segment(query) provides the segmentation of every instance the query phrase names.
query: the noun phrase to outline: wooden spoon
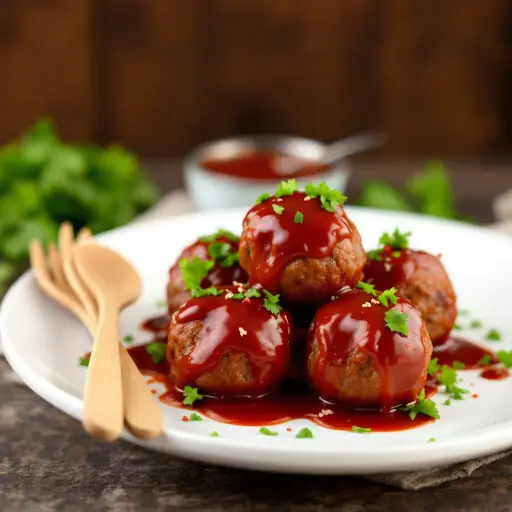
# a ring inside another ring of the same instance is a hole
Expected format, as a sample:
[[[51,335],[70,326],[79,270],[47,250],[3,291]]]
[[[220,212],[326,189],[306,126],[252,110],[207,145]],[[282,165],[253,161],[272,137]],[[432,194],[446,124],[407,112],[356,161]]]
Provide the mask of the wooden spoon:
[[[158,437],[163,432],[161,413],[142,374],[124,346],[119,342],[120,360],[122,377],[124,418],[127,429],[137,437],[143,439],[152,439]],[[96,301],[77,272],[73,251],[63,265],[66,278],[76,294],[80,299],[85,309],[95,325],[98,325],[98,317]]]
[[[118,438],[123,428],[123,405],[122,380],[119,351],[119,332],[118,319],[120,311],[139,297],[141,292],[141,279],[130,263],[117,253],[105,247],[93,244],[84,244],[75,246],[71,254],[79,274],[95,298],[99,309],[99,322],[97,334],[94,341],[87,377],[84,399],[83,426],[91,435],[110,441]]]

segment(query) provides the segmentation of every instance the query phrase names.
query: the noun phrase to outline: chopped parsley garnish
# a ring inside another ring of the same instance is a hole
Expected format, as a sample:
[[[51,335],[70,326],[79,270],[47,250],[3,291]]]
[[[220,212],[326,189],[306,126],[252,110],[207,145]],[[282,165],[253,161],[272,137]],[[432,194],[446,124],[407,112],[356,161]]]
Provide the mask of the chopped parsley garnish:
[[[310,183],[306,184],[305,191],[306,195],[312,198],[319,198],[321,203],[322,208],[329,212],[334,212],[338,206],[343,205],[347,197],[342,194],[338,190],[330,188],[325,182],[322,182],[317,185]]]
[[[425,398],[425,391],[426,390],[422,389],[419,395],[416,403],[405,406],[400,408],[401,411],[409,412],[409,416],[411,420],[415,420],[415,419],[418,414],[422,414],[438,419],[440,418],[438,410],[435,402],[430,399]]]
[[[198,389],[190,386],[185,386],[183,393],[184,398],[183,403],[185,405],[193,405],[193,403],[197,400],[201,400],[203,397],[203,395],[199,394]]]
[[[453,361],[452,365],[454,369],[459,370],[463,370],[465,368],[465,364],[459,361]]]
[[[296,211],[294,218],[294,223],[297,224],[302,224],[304,219],[302,212],[298,211]]]
[[[276,436],[280,434],[277,431],[271,430],[266,427],[261,427],[259,430],[260,433],[265,435],[268,436]]]
[[[189,420],[192,421],[203,421],[203,418],[198,414],[194,412],[189,416]]]
[[[499,350],[496,354],[501,364],[506,368],[512,368],[512,350],[507,351],[503,350]]]
[[[127,335],[123,337],[123,342],[128,343],[132,343],[134,341],[134,337],[131,335]]]
[[[284,207],[280,205],[276,204],[272,204],[272,208],[274,212],[278,215],[282,215],[283,211],[284,211]]]
[[[486,365],[490,364],[493,360],[492,356],[488,354],[487,354],[483,356],[479,362],[480,365]]]
[[[491,341],[501,341],[501,334],[497,330],[493,328],[494,329],[490,329],[486,335],[486,340]]]
[[[212,242],[222,237],[227,239],[231,241],[238,242],[239,238],[238,236],[231,232],[227,230],[222,229],[218,229],[217,232],[214,233],[210,235],[204,236],[199,238],[199,241],[204,242]]]
[[[193,289],[191,294],[193,298],[198,298],[206,296],[218,296],[222,294],[222,290],[216,288],[216,287],[212,286],[211,287],[205,288],[198,287],[198,288]]]
[[[460,387],[456,384],[458,380],[456,370],[446,365],[443,365],[438,379],[440,383],[445,386],[445,392],[450,395],[450,398],[457,400],[463,400],[464,396],[462,395],[469,393],[469,390]]]
[[[78,361],[79,366],[86,367],[88,367],[90,362],[90,358],[88,357],[80,357],[79,356]]]
[[[434,358],[432,359],[431,359],[428,366],[428,371],[427,369],[428,374],[432,376],[436,374],[440,369],[441,368],[439,364],[438,363],[438,358]]]
[[[383,306],[388,307],[389,303],[396,304],[398,300],[398,296],[396,294],[397,290],[393,287],[391,288],[386,290],[381,293],[378,297],[378,299]]]
[[[452,328],[455,331],[460,331],[462,330],[462,326],[460,324],[456,323],[455,323]]]
[[[280,295],[278,294],[274,295],[264,289],[263,291],[265,296],[264,301],[264,306],[268,311],[277,316],[282,308],[279,304],[279,299]]]
[[[475,320],[477,319],[470,321],[470,328],[472,328],[477,329],[482,327],[483,323],[479,320]]]
[[[213,431],[210,433],[210,437],[219,437],[219,433],[217,431]]]
[[[391,234],[387,233],[383,233],[379,240],[379,245],[384,246],[388,246],[394,249],[402,250],[409,248],[409,238],[412,233],[410,232],[400,232],[398,228],[396,228]]]
[[[450,399],[446,399],[443,403],[443,405],[448,406],[452,405],[451,404],[451,400]]]
[[[312,431],[308,428],[302,428],[296,435],[295,437],[298,439],[307,438],[312,438],[314,437]]]
[[[231,267],[239,261],[239,256],[237,252],[233,251],[229,243],[221,242],[211,242],[208,247],[208,255],[218,261],[221,266],[225,268]]]
[[[267,193],[262,193],[256,200],[256,204],[260,204],[264,202],[270,198],[270,195]]]
[[[436,442],[436,438],[434,437],[432,437],[428,439],[427,442],[428,443]]]
[[[254,288],[249,288],[244,294],[244,298],[253,298],[253,297],[257,298],[261,297],[261,294],[258,289]]]
[[[215,263],[213,260],[203,260],[196,256],[190,260],[186,259],[180,259],[179,263],[182,273],[186,290],[193,290],[197,288],[200,288],[202,280],[207,276],[209,271],[214,267]]]
[[[377,292],[374,285],[360,281],[359,281],[357,285],[357,288],[361,289],[366,293],[374,297],[378,296],[377,295]]]
[[[155,307],[160,308],[158,309],[167,308],[167,303],[165,300],[159,299],[155,301]]]
[[[399,251],[393,251],[391,254],[392,257],[395,258],[399,258],[401,256],[401,252]]]
[[[470,311],[467,309],[462,309],[458,311],[458,314],[462,316],[464,316],[469,315]]]
[[[293,193],[297,191],[297,184],[295,179],[290,179],[286,181],[281,181],[275,193],[275,198],[279,198],[283,196],[288,196],[293,195]]]
[[[351,432],[358,433],[367,433],[371,432],[371,428],[366,428],[353,425],[351,428]]]
[[[389,330],[393,332],[396,332],[401,335],[406,336],[408,335],[408,325],[407,327],[408,314],[404,313],[391,309],[385,312],[385,323]]]
[[[366,253],[367,257],[368,260],[379,261],[383,260],[382,259],[381,252],[382,254],[382,249],[373,249],[375,250],[371,250]]]
[[[146,345],[145,348],[146,352],[151,355],[154,363],[157,364],[165,359],[166,345],[163,343],[153,342]]]

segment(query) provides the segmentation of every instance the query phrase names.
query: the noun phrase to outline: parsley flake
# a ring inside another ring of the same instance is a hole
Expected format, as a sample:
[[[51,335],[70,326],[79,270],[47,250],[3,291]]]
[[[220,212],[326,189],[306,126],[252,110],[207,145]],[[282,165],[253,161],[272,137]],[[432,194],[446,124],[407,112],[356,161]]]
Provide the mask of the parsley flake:
[[[131,343],[135,340],[134,339],[133,335],[127,335],[123,337],[123,342],[127,343]]]
[[[302,212],[298,211],[296,211],[294,218],[294,223],[297,224],[302,224],[304,219]]]
[[[382,259],[381,253],[382,255],[382,249],[373,249],[375,250],[371,250],[366,253],[367,257],[368,260],[379,261],[383,260]]]
[[[475,320],[477,319],[470,321],[470,328],[477,329],[482,327],[483,323],[479,320]]]
[[[438,379],[440,383],[445,386],[445,392],[449,395],[451,399],[458,400],[463,400],[464,396],[462,395],[469,393],[469,390],[457,386],[458,379],[456,370],[446,365],[443,365]]]
[[[166,346],[164,343],[156,342],[151,342],[145,346],[145,351],[150,354],[155,364],[159,363],[165,359]]]
[[[463,370],[465,368],[465,364],[459,361],[453,361],[452,365],[454,369],[459,370]]]
[[[253,297],[257,298],[261,297],[261,294],[258,289],[254,288],[249,288],[244,294],[244,298],[253,298]]]
[[[78,360],[78,365],[84,367],[88,367],[90,362],[90,359],[91,358],[83,356],[85,357],[79,357]]]
[[[404,313],[391,309],[385,312],[385,323],[389,330],[397,333],[404,336],[408,336],[408,325],[407,327],[408,314]]]
[[[189,420],[192,421],[203,421],[203,418],[198,414],[194,412],[189,416]]]
[[[374,285],[360,281],[359,281],[357,285],[357,288],[361,289],[366,293],[374,297],[378,296],[377,295],[377,292]]]
[[[159,299],[155,301],[155,307],[160,308],[158,309],[163,309],[167,308],[167,303],[165,300]]]
[[[455,323],[452,328],[455,331],[460,331],[462,330],[462,326],[460,324],[456,323]]]
[[[432,358],[429,363],[427,373],[428,371],[428,375],[432,376],[436,374],[440,369],[441,368],[439,364],[438,363],[438,358]]]
[[[391,234],[387,233],[383,233],[379,240],[379,244],[382,246],[388,246],[394,249],[401,250],[409,248],[409,237],[413,234],[410,232],[400,232],[398,228],[396,228]]]
[[[483,356],[479,362],[480,365],[486,365],[490,364],[493,360],[492,356],[488,354],[487,354]]]
[[[185,405],[193,405],[193,403],[197,400],[201,400],[203,397],[203,395],[199,394],[198,389],[190,386],[185,386],[183,393],[184,398],[183,403]]]
[[[436,442],[436,438],[434,437],[432,437],[428,439],[427,442],[428,443]]]
[[[494,329],[490,329],[486,335],[486,340],[491,341],[501,341],[501,336],[500,332],[493,328]]]
[[[512,350],[507,351],[503,350],[499,350],[496,354],[501,364],[506,368],[512,368]]]
[[[276,316],[278,315],[282,308],[279,304],[279,299],[280,295],[278,294],[274,295],[264,289],[263,291],[265,296],[264,303],[264,307],[270,312]]]
[[[322,208],[329,212],[334,212],[338,206],[343,205],[347,197],[342,194],[337,189],[332,189],[323,181],[317,185],[313,183],[308,183],[305,188],[306,195],[312,198],[319,198],[321,203]]]
[[[314,437],[312,431],[308,428],[302,428],[296,435],[295,437],[298,439],[308,438],[312,438]]]
[[[219,433],[216,431],[212,431],[209,436],[212,437],[219,437]]]
[[[443,405],[448,406],[452,405],[451,404],[451,400],[450,399],[446,399],[443,403]]]
[[[267,436],[276,436],[280,434],[277,431],[271,430],[266,427],[261,427],[259,430],[260,433]]]
[[[189,290],[193,290],[196,288],[200,288],[202,280],[207,276],[210,270],[214,267],[215,263],[213,260],[203,260],[196,256],[190,260],[186,259],[180,259],[179,264],[182,272],[185,289]]]
[[[395,258],[399,258],[401,256],[401,252],[399,251],[393,251],[391,254],[392,257]]]
[[[282,215],[283,212],[285,208],[283,206],[276,204],[272,204],[272,208],[274,212],[278,215]]]
[[[297,184],[295,179],[290,179],[286,181],[281,181],[275,193],[275,198],[279,198],[283,196],[288,196],[293,195],[293,193],[297,191]]]
[[[212,286],[207,288],[203,288],[199,287],[192,290],[192,297],[194,298],[198,298],[206,296],[218,296],[222,294],[222,290],[216,288],[216,287]]]
[[[426,390],[422,389],[417,399],[416,403],[405,406],[400,408],[401,411],[409,412],[409,416],[411,420],[415,420],[418,414],[422,414],[438,419],[440,418],[438,410],[436,405],[434,401],[430,399],[425,398],[425,391]]]
[[[262,203],[266,201],[270,198],[270,195],[267,193],[263,193],[256,199],[256,203],[257,205]]]
[[[379,302],[384,306],[387,307],[391,302],[394,306],[396,304],[398,300],[398,296],[396,294],[397,290],[393,287],[391,288],[386,290],[381,293],[378,297]]]
[[[367,433],[371,432],[371,428],[366,428],[353,425],[351,428],[351,432],[358,433]]]
[[[211,242],[208,247],[208,255],[218,262],[222,267],[226,268],[230,268],[239,261],[239,256],[237,252],[233,251],[229,243],[221,242]]]
[[[470,313],[469,309],[462,309],[458,311],[458,314],[462,316],[470,315],[468,314]]]

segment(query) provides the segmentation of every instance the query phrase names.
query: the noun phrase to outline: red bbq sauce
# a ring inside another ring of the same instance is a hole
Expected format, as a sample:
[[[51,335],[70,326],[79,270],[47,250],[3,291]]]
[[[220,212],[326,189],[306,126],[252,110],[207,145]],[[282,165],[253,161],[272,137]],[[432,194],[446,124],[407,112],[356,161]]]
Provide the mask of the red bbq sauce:
[[[326,172],[329,168],[316,162],[298,157],[278,152],[268,151],[259,151],[241,154],[231,158],[213,159],[208,159],[201,162],[202,167],[206,168],[211,172],[239,178],[265,180],[278,180],[306,176],[310,176]]]
[[[338,206],[335,212],[329,212],[322,208],[319,198],[310,198],[304,193],[296,192],[292,195],[279,198],[273,197],[253,207],[247,214],[243,222],[244,236],[240,248],[241,252],[251,247],[251,267],[249,271],[251,283],[260,285],[272,293],[278,293],[281,273],[285,265],[298,258],[324,258],[332,255],[335,244],[351,236],[353,228],[342,207]],[[297,211],[303,213],[303,223],[295,223],[294,219]],[[274,211],[273,206],[285,208],[280,216]]]
[[[182,272],[179,263],[180,259],[186,259],[190,260],[196,257],[202,260],[208,260],[213,258],[208,253],[208,248],[210,244],[218,242],[228,244],[232,252],[238,252],[239,240],[233,240],[224,236],[220,236],[211,241],[199,240],[184,249],[175,263],[171,268],[169,272],[169,278],[171,282],[183,283]],[[229,267],[224,267],[220,262],[216,261],[215,265],[201,283],[201,286],[205,288],[212,286],[232,285],[234,281],[244,283],[248,280],[247,275],[243,269],[237,263]]]
[[[491,358],[489,364],[497,363],[497,359],[494,353],[486,348],[464,338],[451,336],[441,345],[434,346],[432,357],[438,359],[438,364],[443,365],[453,366],[454,361],[460,362],[464,364],[466,370],[479,369],[488,366],[479,362],[486,356]]]
[[[292,332],[292,323],[290,315],[282,310],[276,317],[263,306],[263,300],[254,297],[244,301],[229,299],[224,294],[220,296],[210,296],[192,299],[183,305],[174,316],[169,331],[169,343],[167,349],[167,357],[172,366],[171,377],[178,388],[182,388],[186,385],[197,385],[207,393],[212,377],[206,379],[204,375],[216,370],[215,383],[215,395],[243,395],[256,396],[261,395],[276,387],[287,374]],[[185,351],[172,350],[179,331],[182,337],[185,330],[200,328],[197,343],[188,354],[180,354]],[[237,371],[226,369],[227,379],[217,367],[229,355],[229,365],[237,367]],[[242,356],[249,364],[249,378],[244,377],[243,360],[233,361]],[[227,287],[225,292],[238,293],[238,287]]]
[[[308,366],[309,380],[325,400],[331,402],[337,401],[341,398],[358,407],[383,407],[387,409],[415,400],[425,383],[427,366],[431,350],[426,347],[422,338],[423,323],[417,310],[405,299],[399,298],[397,304],[386,308],[380,304],[371,303],[372,296],[360,290],[352,290],[341,294],[339,298],[321,307],[317,312],[313,326],[310,330],[308,349],[309,359]],[[385,313],[390,309],[407,314],[408,335],[404,336],[390,330],[385,324]],[[368,356],[380,376],[379,397],[375,397],[376,392],[370,393],[367,388],[361,397],[361,381],[371,377],[372,382],[366,382],[369,389],[375,386],[372,371],[364,372],[368,365],[364,356]],[[341,390],[339,382],[343,374],[345,384]],[[352,381],[354,373],[357,377]]]
[[[487,380],[503,380],[509,377],[510,373],[508,369],[499,367],[491,367],[482,371],[480,375],[483,378]]]

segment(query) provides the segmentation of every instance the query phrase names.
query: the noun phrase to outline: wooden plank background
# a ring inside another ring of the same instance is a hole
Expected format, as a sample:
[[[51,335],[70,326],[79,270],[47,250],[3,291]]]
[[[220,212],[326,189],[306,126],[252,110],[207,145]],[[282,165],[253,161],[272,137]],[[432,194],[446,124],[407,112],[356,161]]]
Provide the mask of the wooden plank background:
[[[512,150],[512,2],[504,0],[205,0],[0,0],[0,143],[17,135],[41,115],[51,115],[65,138],[119,142],[146,156],[180,156],[203,140],[239,133],[288,132],[329,141],[362,129],[381,128],[391,134],[387,154],[422,156],[460,154],[475,156]]]

